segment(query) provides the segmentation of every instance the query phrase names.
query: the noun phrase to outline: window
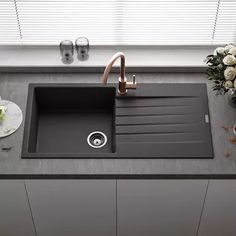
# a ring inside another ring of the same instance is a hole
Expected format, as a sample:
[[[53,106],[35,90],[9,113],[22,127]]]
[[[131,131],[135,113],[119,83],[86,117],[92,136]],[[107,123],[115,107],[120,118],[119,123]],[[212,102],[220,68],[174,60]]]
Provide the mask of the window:
[[[79,36],[84,36],[88,37],[92,45],[155,45],[170,44],[174,45],[189,44],[197,45],[202,44],[224,44],[236,41],[236,0],[0,0],[0,44],[6,43],[21,44],[58,44],[61,40],[68,39],[74,40]]]

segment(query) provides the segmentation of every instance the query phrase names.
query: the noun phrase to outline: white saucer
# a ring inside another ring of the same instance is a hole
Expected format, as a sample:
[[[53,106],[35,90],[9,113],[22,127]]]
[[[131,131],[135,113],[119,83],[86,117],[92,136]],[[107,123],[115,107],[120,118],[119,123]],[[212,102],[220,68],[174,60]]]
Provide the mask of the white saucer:
[[[5,117],[3,121],[0,121],[0,138],[2,138],[10,135],[16,131],[20,126],[23,120],[23,114],[19,106],[12,102],[7,100],[1,100],[0,98],[0,106],[2,106],[6,107],[6,112]]]

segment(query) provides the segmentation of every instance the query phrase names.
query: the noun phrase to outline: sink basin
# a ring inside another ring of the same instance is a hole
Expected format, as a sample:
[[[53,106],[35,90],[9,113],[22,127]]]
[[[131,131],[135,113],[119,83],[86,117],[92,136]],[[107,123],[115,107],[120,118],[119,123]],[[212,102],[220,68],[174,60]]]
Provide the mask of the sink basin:
[[[131,91],[125,96],[118,96],[115,84],[104,87],[98,84],[30,84],[29,89],[22,154],[22,158],[213,158],[213,155],[206,88],[206,84],[139,84],[137,91]]]
[[[70,85],[57,86],[49,85],[42,86],[30,85],[29,89],[30,113],[31,118],[28,131],[28,153],[45,153],[49,154],[58,153],[111,153],[115,151],[114,141],[114,124],[115,94],[116,89],[113,87],[74,87]],[[87,138],[89,134],[96,131],[102,131],[106,136],[107,142],[103,148],[92,148],[88,145]]]

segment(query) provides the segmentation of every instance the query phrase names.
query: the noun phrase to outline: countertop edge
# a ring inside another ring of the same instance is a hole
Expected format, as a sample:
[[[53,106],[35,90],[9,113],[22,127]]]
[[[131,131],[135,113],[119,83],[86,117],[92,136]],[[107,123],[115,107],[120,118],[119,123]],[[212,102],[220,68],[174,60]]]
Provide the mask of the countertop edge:
[[[0,174],[0,179],[236,179],[236,174]]]

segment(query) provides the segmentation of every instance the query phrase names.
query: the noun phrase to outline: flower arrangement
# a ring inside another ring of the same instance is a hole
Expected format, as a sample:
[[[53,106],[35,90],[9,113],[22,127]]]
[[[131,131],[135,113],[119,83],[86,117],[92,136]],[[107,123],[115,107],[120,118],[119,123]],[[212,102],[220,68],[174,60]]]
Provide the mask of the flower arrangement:
[[[231,93],[235,93],[236,89],[236,46],[232,44],[229,44],[224,47],[219,47],[215,49],[214,54],[210,55],[207,56],[206,60],[207,66],[208,64],[207,74],[207,78],[212,81],[214,82],[213,90],[218,92],[216,93],[219,94],[224,94],[230,91]]]

